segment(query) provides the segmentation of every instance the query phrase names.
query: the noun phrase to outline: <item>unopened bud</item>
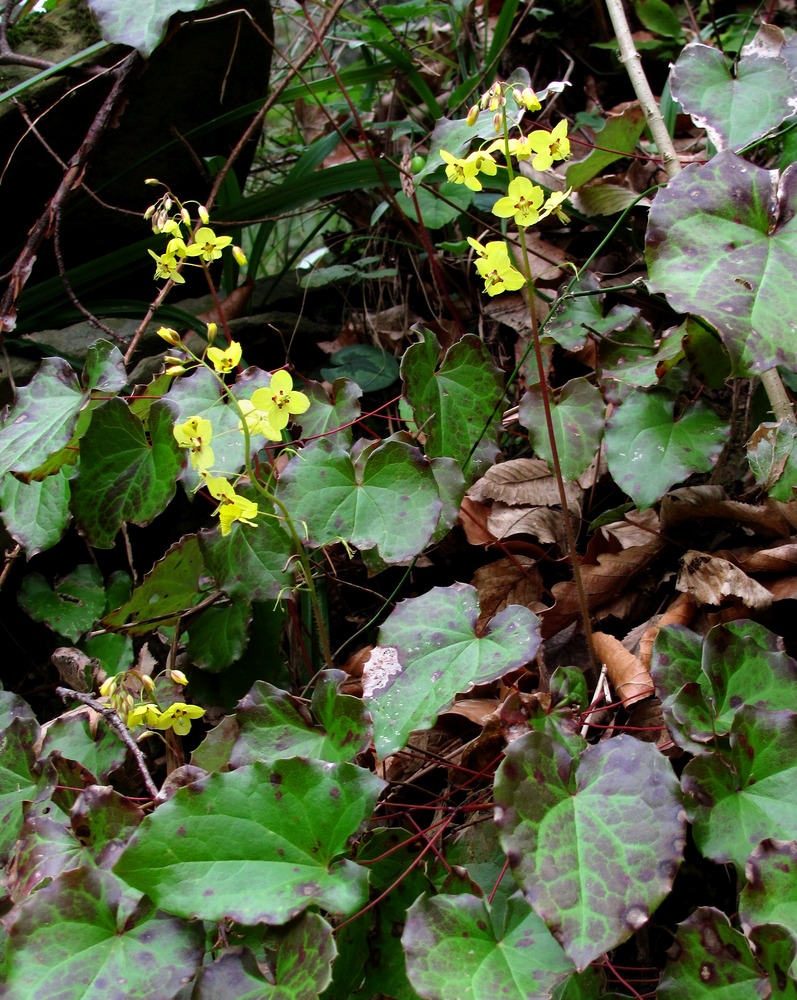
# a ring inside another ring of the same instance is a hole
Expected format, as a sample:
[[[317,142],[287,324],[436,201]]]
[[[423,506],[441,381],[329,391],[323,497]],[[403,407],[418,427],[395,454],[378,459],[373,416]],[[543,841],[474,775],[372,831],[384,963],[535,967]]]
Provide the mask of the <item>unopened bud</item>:
[[[141,683],[142,687],[147,689],[149,691],[153,691],[155,687],[155,683],[153,679],[150,675],[146,674],[141,674],[139,678]]]
[[[232,253],[235,260],[240,266],[246,265],[247,259],[241,247],[234,245],[233,244],[232,248]]]
[[[537,111],[541,109],[541,105],[533,89],[527,87],[522,90],[521,96],[523,103],[527,110],[532,111]]]
[[[161,186],[161,182],[157,178],[152,177],[145,179],[144,184],[150,186]]]
[[[146,221],[150,219],[154,214],[156,207],[155,203],[148,207],[144,214],[144,220]]]
[[[188,680],[185,674],[181,670],[173,669],[170,673],[171,680],[176,683],[184,686],[188,684]]]
[[[100,696],[111,696],[116,689],[117,684],[116,675],[108,676],[100,688]]]
[[[479,112],[479,105],[477,104],[470,108],[466,117],[466,124],[469,126],[473,126],[476,122],[478,118]]]
[[[494,131],[497,133],[501,133],[503,126],[503,117],[501,111],[495,113],[494,120]]]
[[[204,205],[200,204],[197,209],[199,218],[204,225],[208,224],[210,220],[210,217],[206,207]]]
[[[218,328],[216,322],[212,322],[207,324],[207,338],[208,344],[212,345],[216,338]]]
[[[164,369],[164,374],[170,376],[178,376],[184,374],[188,369],[182,364],[178,363],[176,364],[168,364]]]
[[[524,106],[522,92],[519,88],[513,88],[512,93],[513,98],[518,107]]]
[[[183,206],[180,211],[180,215],[183,222],[186,226],[191,226],[191,218],[190,214],[187,209]]]
[[[168,194],[164,200],[163,204],[166,212],[170,211],[173,203],[171,198]]]
[[[163,326],[157,330],[157,335],[173,347],[181,347],[181,342],[179,334],[171,328]]]

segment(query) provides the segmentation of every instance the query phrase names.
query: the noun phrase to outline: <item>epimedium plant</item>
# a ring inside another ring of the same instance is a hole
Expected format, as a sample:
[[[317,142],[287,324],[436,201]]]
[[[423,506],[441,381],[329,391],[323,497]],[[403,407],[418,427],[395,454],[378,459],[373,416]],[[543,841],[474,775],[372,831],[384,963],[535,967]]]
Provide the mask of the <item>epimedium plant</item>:
[[[5,995],[44,995],[54,980],[64,996],[105,995],[182,997],[556,997],[562,1000],[607,996],[603,957],[646,926],[671,891],[689,839],[703,858],[729,867],[741,886],[737,919],[702,904],[681,923],[657,996],[722,996],[741,983],[750,995],[795,996],[797,804],[793,795],[797,667],[775,635],[751,622],[717,626],[704,637],[681,626],[664,628],[656,641],[651,671],[672,744],[693,757],[679,775],[658,748],[627,733],[592,743],[580,731],[589,701],[585,677],[572,667],[555,670],[545,699],[506,698],[496,711],[511,732],[490,791],[468,779],[425,827],[396,825],[385,764],[473,688],[514,677],[542,648],[541,620],[526,606],[510,605],[480,625],[476,590],[458,583],[403,600],[382,620],[361,699],[342,692],[316,581],[324,548],[339,543],[359,551],[373,571],[410,562],[447,535],[467,488],[495,463],[505,381],[480,339],[468,334],[443,352],[434,333],[423,329],[400,363],[407,429],[376,439],[353,439],[360,392],[345,378],[331,388],[243,366],[244,346],[210,326],[207,349],[197,352],[168,327],[158,331],[171,348],[164,372],[130,394],[120,351],[103,341],[93,347],[80,375],[61,359],[46,359],[12,406],[0,437],[3,519],[29,556],[53,546],[73,518],[92,549],[111,548],[130,525],[149,526],[181,490],[219,521],[180,538],[139,583],[84,564],[55,586],[28,575],[21,604],[86,653],[65,693],[79,708],[46,727],[18,696],[2,693],[2,853],[9,862]],[[538,456],[551,462],[561,488],[584,472],[604,442],[609,474],[639,510],[652,506],[674,484],[713,467],[730,431],[710,405],[679,401],[686,359],[699,359],[701,339],[690,320],[659,344],[638,310],[604,315],[600,291],[578,274],[542,328],[530,309],[537,377],[519,402],[519,417]],[[653,287],[718,329],[734,376],[791,364],[782,308],[766,309],[774,259],[793,257],[790,164],[780,177],[724,149],[705,165],[687,170],[656,197],[647,235]],[[520,126],[540,100],[522,75],[491,87],[463,121],[441,123],[419,183],[444,164],[447,182],[474,193],[495,184],[492,215],[518,229],[467,241],[488,295],[534,287],[526,230],[547,215],[564,219],[568,191],[546,193],[514,164],[544,170],[570,154],[565,123],[526,132]],[[309,607],[320,662],[308,701],[262,678],[201,740],[185,765],[181,741],[206,712],[187,695],[203,672],[222,673],[237,665],[260,615],[279,619],[292,599]],[[205,214],[166,192],[149,214],[166,244],[155,256],[156,278],[179,283],[185,266],[206,267],[234,250]],[[543,350],[550,342],[570,351],[598,333],[598,373],[550,390]],[[165,668],[152,677],[131,643],[158,631],[169,639]],[[773,495],[790,496],[790,451],[781,449],[764,482]],[[169,775],[158,793],[149,791],[161,746]],[[734,243],[732,274],[717,273],[717,250]],[[789,428],[782,423],[756,443],[756,458]],[[187,677],[176,660],[183,639],[194,671]],[[145,758],[129,731],[147,730]],[[292,417],[303,437],[291,442],[285,430]],[[575,573],[578,565],[572,530],[567,547]]]

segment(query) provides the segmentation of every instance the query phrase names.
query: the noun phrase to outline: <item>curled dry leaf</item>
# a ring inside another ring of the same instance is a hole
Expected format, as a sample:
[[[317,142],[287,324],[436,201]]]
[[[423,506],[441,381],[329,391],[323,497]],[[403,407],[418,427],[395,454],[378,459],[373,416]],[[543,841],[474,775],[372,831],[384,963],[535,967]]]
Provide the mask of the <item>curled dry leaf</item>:
[[[745,525],[754,529],[757,534],[772,537],[788,537],[797,525],[797,502],[785,504],[770,500],[763,504],[756,505],[727,500],[724,487],[712,485],[694,486],[670,491],[660,502],[661,528],[666,534],[685,522],[690,522],[697,518],[725,520],[733,522],[735,526]]]
[[[651,697],[654,692],[654,686],[650,674],[639,658],[627,650],[616,637],[596,631],[593,635],[593,643],[597,656],[606,667],[609,680],[626,709],[638,702]]]
[[[719,606],[729,597],[736,597],[749,608],[760,609],[769,607],[773,601],[769,591],[727,560],[690,549],[681,560],[681,566],[676,583],[676,589],[691,594],[698,603]]]
[[[464,496],[462,501],[459,514],[459,521],[470,544],[490,546],[495,543],[497,539],[488,529],[488,522],[490,510],[488,506]]]
[[[688,627],[693,620],[697,605],[692,595],[687,593],[680,593],[661,616],[657,616],[645,630],[639,641],[639,657],[644,666],[649,669],[653,645],[660,629],[666,626],[678,624]]]
[[[517,459],[493,466],[468,492],[467,499],[472,502],[483,503],[492,501],[487,520],[486,530],[493,538],[500,539],[520,535],[529,535],[536,538],[544,545],[561,544],[564,534],[558,487],[545,462],[539,459]],[[577,484],[571,483],[565,485],[568,507],[575,515],[580,515],[583,492]]]

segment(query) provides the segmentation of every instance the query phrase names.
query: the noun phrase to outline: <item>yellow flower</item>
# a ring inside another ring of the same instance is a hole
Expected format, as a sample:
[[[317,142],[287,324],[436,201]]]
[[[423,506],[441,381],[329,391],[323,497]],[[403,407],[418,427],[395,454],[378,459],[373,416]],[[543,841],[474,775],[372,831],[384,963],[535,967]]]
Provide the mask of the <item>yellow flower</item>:
[[[485,281],[485,290],[491,297],[506,291],[512,291],[520,289],[525,283],[523,276],[512,263],[505,243],[498,241],[491,241],[483,247],[475,264],[476,270]],[[471,241],[472,245],[477,241]]]
[[[291,389],[293,385],[291,377],[287,371],[282,370],[277,372],[272,376],[269,388],[256,390],[253,394],[251,401],[255,408],[263,412],[274,431],[280,431],[287,426],[289,415],[296,415],[305,412],[310,406],[310,399],[302,392]]]
[[[155,279],[162,278],[170,279],[176,283],[184,283],[184,279],[178,270],[183,261],[179,258],[185,253],[185,245],[181,239],[175,237],[169,241],[166,251],[159,255],[148,248],[148,252],[156,262]]]
[[[237,367],[241,359],[242,353],[242,349],[240,343],[231,340],[229,347],[225,350],[211,346],[207,350],[207,357],[212,363],[216,371],[220,373],[228,373]]]
[[[190,448],[191,452],[190,457],[192,468],[206,469],[212,467],[214,460],[214,455],[209,443],[212,437],[212,425],[210,421],[198,416],[193,416],[181,424],[175,425],[172,432],[179,446]]]
[[[477,176],[477,170],[475,162],[456,157],[444,150],[440,150],[440,155],[446,163],[446,175],[449,182],[460,184],[464,184],[473,191],[482,191],[482,185]]]
[[[481,173],[492,176],[496,174],[497,170],[497,165],[488,151],[479,150],[469,154],[465,161],[466,164],[472,164],[475,168],[477,173]]]
[[[265,437],[269,440],[278,441],[282,439],[281,433],[273,428],[269,421],[267,413],[257,409],[250,400],[239,400],[238,404],[244,416],[250,435],[261,435]],[[243,426],[239,420],[239,427]]]
[[[234,488],[225,478],[212,476],[206,469],[199,469],[204,485],[215,499],[232,501],[235,496]]]
[[[183,703],[175,702],[160,715],[156,723],[153,723],[154,727],[161,730],[174,729],[175,733],[182,736],[187,735],[191,728],[191,720],[201,718],[205,713],[205,709]]]
[[[509,184],[507,196],[498,199],[493,207],[493,213],[502,218],[513,218],[517,225],[525,227],[532,225],[539,219],[539,210],[544,198],[543,190],[525,177],[516,176]]]
[[[541,219],[549,215],[554,214],[564,225],[571,220],[561,207],[571,193],[571,188],[564,192],[553,192],[544,203],[540,216]]]
[[[233,492],[232,498],[223,499],[217,511],[219,517],[222,536],[230,534],[233,522],[238,521],[253,526],[257,525],[253,519],[258,515],[259,511],[256,503]]]
[[[549,169],[554,160],[563,160],[570,157],[570,143],[567,137],[567,122],[563,118],[551,132],[536,130],[530,133],[527,138],[530,146],[536,154],[532,162],[533,169],[542,171]]]
[[[151,703],[140,705],[134,708],[128,713],[127,720],[127,726],[131,729],[140,726],[156,727],[161,728],[157,725],[162,717],[157,705]]]
[[[188,257],[199,256],[206,262],[211,262],[221,257],[223,249],[232,243],[232,237],[226,236],[217,236],[210,227],[200,227],[194,237],[194,242],[186,248],[185,252]]]

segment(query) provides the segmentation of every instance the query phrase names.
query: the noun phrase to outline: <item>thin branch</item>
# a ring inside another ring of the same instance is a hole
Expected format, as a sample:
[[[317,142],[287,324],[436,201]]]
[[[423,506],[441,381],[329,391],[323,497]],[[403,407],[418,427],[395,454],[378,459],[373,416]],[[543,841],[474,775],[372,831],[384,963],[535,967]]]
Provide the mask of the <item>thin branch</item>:
[[[134,756],[138,768],[148,792],[154,800],[158,795],[158,789],[150,774],[143,754],[131,736],[130,732],[113,709],[99,702],[90,695],[63,687],[57,687],[56,692],[64,701],[75,700],[82,702],[100,714]]]

